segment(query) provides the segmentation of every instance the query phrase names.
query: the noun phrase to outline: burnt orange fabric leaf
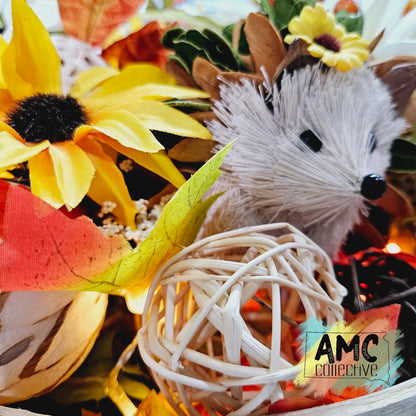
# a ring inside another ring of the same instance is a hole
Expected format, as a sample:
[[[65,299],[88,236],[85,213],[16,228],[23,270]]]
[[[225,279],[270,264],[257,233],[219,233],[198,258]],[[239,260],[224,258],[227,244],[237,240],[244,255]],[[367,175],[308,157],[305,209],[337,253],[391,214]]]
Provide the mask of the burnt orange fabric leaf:
[[[90,278],[108,269],[132,250],[127,241],[122,237],[105,237],[89,218],[82,216],[73,219],[69,218],[62,212],[53,208],[21,185],[13,185],[0,179],[0,292],[20,290],[56,290],[80,288],[87,284],[91,287]]]
[[[136,416],[173,416],[174,414],[169,404],[160,393],[158,395],[153,389],[146,398],[142,401],[137,410]]]
[[[94,45],[101,46],[105,40],[113,30],[123,23],[138,10],[139,6],[143,4],[145,0],[58,0],[59,9],[64,30],[67,34]]]
[[[120,69],[131,63],[138,62],[147,62],[152,63],[164,69],[168,58],[168,50],[161,45],[161,38],[166,30],[160,26],[157,22],[154,21],[147,24],[139,30],[105,48],[102,52],[102,57],[113,66]]]

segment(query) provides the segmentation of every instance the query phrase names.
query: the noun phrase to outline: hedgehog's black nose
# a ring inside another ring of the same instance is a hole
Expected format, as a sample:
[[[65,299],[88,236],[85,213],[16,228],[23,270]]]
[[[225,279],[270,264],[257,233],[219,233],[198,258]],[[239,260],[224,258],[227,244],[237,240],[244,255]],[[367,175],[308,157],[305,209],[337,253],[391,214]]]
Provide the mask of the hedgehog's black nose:
[[[387,185],[384,179],[380,176],[376,174],[369,174],[363,178],[361,185],[361,193],[366,199],[373,200],[380,198],[385,192],[387,188]]]

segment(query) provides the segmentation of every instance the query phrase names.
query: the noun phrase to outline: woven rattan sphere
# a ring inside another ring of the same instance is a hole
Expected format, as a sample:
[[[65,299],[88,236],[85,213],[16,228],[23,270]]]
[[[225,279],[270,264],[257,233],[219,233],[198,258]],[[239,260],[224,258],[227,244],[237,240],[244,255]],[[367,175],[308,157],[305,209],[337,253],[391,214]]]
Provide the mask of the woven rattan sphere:
[[[292,354],[290,325],[313,316],[324,319],[329,325],[343,318],[343,308],[339,305],[346,291],[334,277],[331,263],[324,251],[298,230],[286,223],[245,228],[208,237],[187,247],[165,264],[156,276],[148,295],[143,316],[143,325],[138,334],[139,350],[146,364],[150,367],[161,390],[180,415],[185,415],[184,406],[191,415],[201,415],[195,408],[196,403],[205,407],[209,414],[234,415],[265,414],[270,403],[283,398],[281,382],[293,380],[300,371]],[[273,235],[263,233],[273,231]]]

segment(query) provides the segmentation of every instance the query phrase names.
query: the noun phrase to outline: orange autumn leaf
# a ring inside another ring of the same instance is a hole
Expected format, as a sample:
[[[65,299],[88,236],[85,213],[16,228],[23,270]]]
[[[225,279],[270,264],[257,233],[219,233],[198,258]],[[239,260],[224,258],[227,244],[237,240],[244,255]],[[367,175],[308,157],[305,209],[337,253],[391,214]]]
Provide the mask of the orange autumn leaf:
[[[368,394],[368,389],[365,387],[363,387],[347,386],[343,391],[339,392],[335,392],[331,390],[327,392],[326,396],[330,401],[334,403],[363,396],[367,394]]]
[[[90,218],[82,216],[72,219],[34,195],[27,188],[0,180],[0,292],[19,290],[57,290],[81,288],[86,284],[94,286],[90,278],[106,270],[132,251],[131,247],[123,237],[106,237]]]
[[[117,41],[102,51],[102,57],[113,66],[120,69],[131,63],[138,62],[147,62],[152,63],[164,69],[168,58],[168,50],[161,45],[161,38],[166,30],[159,25],[155,20],[147,24],[142,28],[123,39]]]
[[[172,409],[169,404],[166,400],[161,394],[162,393],[157,394],[153,389],[146,398],[142,401],[137,410],[136,416],[173,416],[174,414]]]
[[[110,33],[121,24],[125,22],[129,17],[133,15],[144,2],[144,0],[58,0],[60,14],[64,30],[67,34],[94,45],[101,46]]]

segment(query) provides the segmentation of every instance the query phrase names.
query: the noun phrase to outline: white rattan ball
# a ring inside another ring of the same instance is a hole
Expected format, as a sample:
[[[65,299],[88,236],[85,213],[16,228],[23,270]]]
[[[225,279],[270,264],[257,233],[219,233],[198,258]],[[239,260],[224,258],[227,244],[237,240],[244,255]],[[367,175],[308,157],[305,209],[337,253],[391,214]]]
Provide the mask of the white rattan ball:
[[[161,391],[180,415],[186,415],[184,408],[192,415],[201,415],[193,405],[200,402],[210,415],[233,415],[264,414],[269,404],[284,397],[280,382],[293,380],[299,372],[296,361],[284,350],[290,336],[289,325],[283,321],[304,320],[313,316],[332,324],[343,318],[343,309],[340,304],[346,290],[336,281],[331,262],[323,250],[298,230],[287,224],[273,224],[245,228],[208,237],[185,248],[166,263],[156,276],[149,291],[143,315],[142,327],[138,334],[139,350],[145,362],[150,368]],[[246,314],[244,306],[253,300],[264,308],[257,322],[250,313]],[[257,385],[257,390],[242,388]],[[265,324],[269,330],[264,333]],[[273,235],[264,233],[272,231]]]

